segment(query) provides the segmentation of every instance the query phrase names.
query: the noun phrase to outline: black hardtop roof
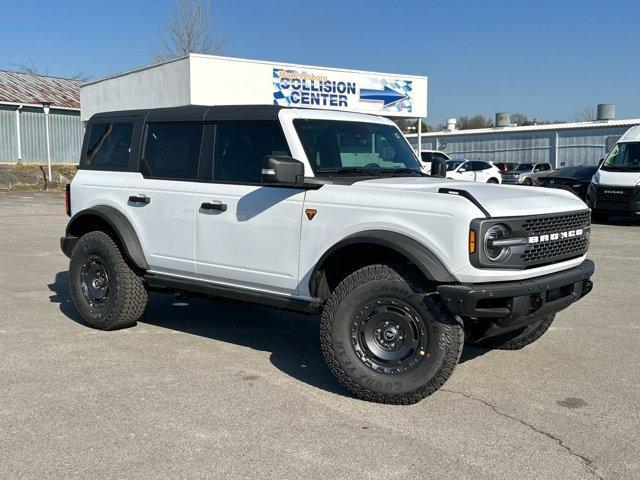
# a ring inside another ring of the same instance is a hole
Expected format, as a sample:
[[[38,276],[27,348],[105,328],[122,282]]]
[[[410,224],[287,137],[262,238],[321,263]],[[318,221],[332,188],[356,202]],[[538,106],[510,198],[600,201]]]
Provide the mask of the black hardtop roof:
[[[89,121],[94,122],[99,120],[120,117],[145,117],[146,122],[179,121],[272,121],[277,120],[279,111],[284,107],[276,105],[236,105],[214,106],[189,105],[176,107],[128,110],[105,112],[94,114]]]

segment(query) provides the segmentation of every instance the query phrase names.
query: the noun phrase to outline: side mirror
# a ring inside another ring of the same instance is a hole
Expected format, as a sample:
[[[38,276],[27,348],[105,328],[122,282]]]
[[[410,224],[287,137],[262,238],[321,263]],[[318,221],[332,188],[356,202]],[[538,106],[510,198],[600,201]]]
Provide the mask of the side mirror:
[[[298,160],[287,156],[264,156],[262,163],[262,182],[268,184],[274,184],[298,186],[303,184],[304,180],[304,164]]]
[[[442,177],[442,178],[446,177],[446,164],[444,160],[435,158],[431,160],[431,168],[430,175],[434,177]]]
[[[603,164],[604,160],[604,158],[601,158],[598,163],[598,166],[601,166]]]

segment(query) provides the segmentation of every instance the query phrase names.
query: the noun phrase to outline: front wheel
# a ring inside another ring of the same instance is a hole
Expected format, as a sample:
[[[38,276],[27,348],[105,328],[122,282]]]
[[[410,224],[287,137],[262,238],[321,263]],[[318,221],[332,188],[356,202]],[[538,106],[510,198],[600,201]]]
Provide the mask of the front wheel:
[[[498,184],[499,183],[498,179],[494,178],[490,178],[487,182],[488,183],[494,184]]]
[[[532,186],[533,184],[532,180],[529,178],[525,178],[523,181],[523,185],[528,186]]]
[[[451,375],[459,359],[464,343],[464,335],[462,325],[428,296],[423,282],[414,273],[396,265],[371,265],[360,269],[343,280],[331,295],[323,312],[320,328],[323,355],[329,367],[338,380],[360,399],[391,404],[414,404],[439,389]]]
[[[76,308],[89,326],[103,330],[111,330],[134,326],[145,310],[148,298],[143,281],[127,264],[119,248],[110,236],[100,230],[84,234],[78,241],[73,251],[70,262],[69,275],[70,292]]]

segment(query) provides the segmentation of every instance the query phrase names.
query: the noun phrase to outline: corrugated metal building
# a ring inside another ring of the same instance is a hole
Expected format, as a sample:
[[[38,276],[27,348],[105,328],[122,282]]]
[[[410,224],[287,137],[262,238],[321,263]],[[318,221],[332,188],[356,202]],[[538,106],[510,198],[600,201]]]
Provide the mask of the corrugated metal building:
[[[581,165],[595,165],[622,134],[631,127],[640,124],[640,119],[631,119],[574,123],[512,127],[501,127],[470,130],[460,130],[422,133],[422,150],[440,150],[453,157],[517,163],[534,162],[549,162],[555,167]],[[407,137],[415,148],[417,144],[417,134],[408,134]]]
[[[0,162],[42,163],[47,161],[46,136],[45,105],[49,106],[49,127],[51,163],[78,163],[84,127],[80,119],[80,83],[76,80],[4,71],[0,71]]]

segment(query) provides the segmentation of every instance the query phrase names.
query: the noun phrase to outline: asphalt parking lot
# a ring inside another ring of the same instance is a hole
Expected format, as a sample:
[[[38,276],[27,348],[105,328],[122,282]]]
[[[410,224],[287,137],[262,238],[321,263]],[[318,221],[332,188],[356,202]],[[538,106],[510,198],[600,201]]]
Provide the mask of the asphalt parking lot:
[[[542,479],[639,478],[640,458],[640,221],[618,221],[593,227],[591,254],[597,265],[594,292],[558,316],[551,330],[538,342],[518,352],[466,348],[460,365],[443,389],[421,403],[410,407],[376,405],[351,398],[324,366],[318,345],[317,319],[256,306],[192,299],[184,302],[167,295],[154,294],[147,313],[135,328],[113,332],[96,331],[85,326],[72,306],[67,287],[67,258],[60,252],[58,240],[67,222],[61,193],[0,193],[0,478],[259,478],[263,479],[314,478],[537,478]]]

